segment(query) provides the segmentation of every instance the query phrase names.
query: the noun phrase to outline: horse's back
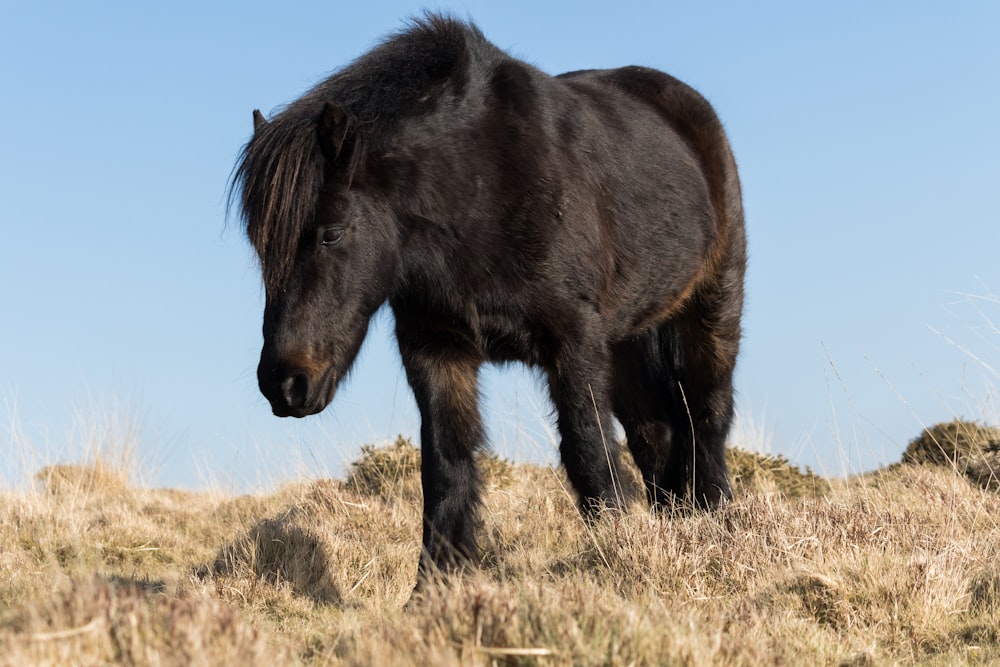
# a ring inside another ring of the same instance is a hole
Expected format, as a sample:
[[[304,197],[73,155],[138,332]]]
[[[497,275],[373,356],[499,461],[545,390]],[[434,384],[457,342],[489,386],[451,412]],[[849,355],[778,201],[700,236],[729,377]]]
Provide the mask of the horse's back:
[[[736,174],[736,166],[722,124],[709,102],[693,88],[665,72],[645,67],[631,66],[614,69],[572,71],[554,78],[570,87],[589,87],[594,91],[603,91],[605,102],[623,107],[637,105],[654,114],[661,123],[660,132],[673,142],[674,155],[693,156],[707,181],[710,189],[722,190],[733,185],[725,179]],[[637,116],[632,116],[632,123],[641,123]],[[683,146],[677,145],[678,138]]]

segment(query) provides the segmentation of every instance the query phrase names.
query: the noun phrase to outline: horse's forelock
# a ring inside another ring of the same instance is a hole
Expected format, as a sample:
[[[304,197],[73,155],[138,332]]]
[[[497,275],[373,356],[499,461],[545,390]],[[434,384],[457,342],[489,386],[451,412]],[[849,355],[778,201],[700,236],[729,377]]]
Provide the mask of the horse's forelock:
[[[238,191],[240,208],[248,240],[257,252],[265,285],[268,289],[280,287],[290,273],[300,238],[312,218],[324,177],[324,159],[317,142],[315,114],[302,114],[287,110],[259,129],[243,149],[233,180],[233,188]]]

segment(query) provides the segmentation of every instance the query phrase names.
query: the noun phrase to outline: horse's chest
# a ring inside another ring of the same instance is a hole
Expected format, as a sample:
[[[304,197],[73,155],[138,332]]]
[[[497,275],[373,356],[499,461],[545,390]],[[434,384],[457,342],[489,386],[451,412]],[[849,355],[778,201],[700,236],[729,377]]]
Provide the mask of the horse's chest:
[[[536,364],[541,361],[542,351],[542,329],[538,323],[533,321],[521,311],[504,309],[498,310],[491,309],[485,311],[479,310],[475,319],[475,336],[483,355],[490,361],[499,362],[521,361],[530,364]]]

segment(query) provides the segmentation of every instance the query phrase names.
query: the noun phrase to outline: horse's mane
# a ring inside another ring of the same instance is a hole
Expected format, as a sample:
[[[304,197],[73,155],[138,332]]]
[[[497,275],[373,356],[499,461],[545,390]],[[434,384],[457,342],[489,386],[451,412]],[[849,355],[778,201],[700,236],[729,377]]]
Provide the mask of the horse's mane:
[[[356,122],[353,153],[346,167],[348,179],[362,166],[367,153],[378,150],[402,117],[426,95],[434,82],[449,78],[457,89],[464,87],[471,45],[487,43],[476,27],[441,15],[428,14],[409,23],[407,27],[322,82],[300,98],[284,107],[258,130],[242,150],[230,182],[228,200],[230,207],[237,200],[248,238],[258,254],[266,287],[278,288],[288,276],[301,237],[312,218],[326,174],[326,163],[317,138],[317,124],[325,104],[332,100],[348,111]]]

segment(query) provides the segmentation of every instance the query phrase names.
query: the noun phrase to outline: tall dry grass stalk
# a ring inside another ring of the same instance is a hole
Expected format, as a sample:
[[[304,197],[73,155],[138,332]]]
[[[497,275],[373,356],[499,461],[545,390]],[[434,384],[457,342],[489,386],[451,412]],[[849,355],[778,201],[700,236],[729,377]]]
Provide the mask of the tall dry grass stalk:
[[[42,475],[39,489],[0,493],[0,664],[258,664],[415,665],[894,664],[915,662],[989,664],[1000,659],[1000,493],[949,466],[917,461],[850,480],[824,480],[777,457],[732,451],[736,500],[716,513],[652,513],[633,497],[628,512],[611,514],[589,527],[581,521],[560,470],[483,457],[487,486],[481,568],[432,586],[408,605],[419,548],[419,452],[403,439],[383,447],[367,447],[344,481],[324,480],[289,484],[267,495],[237,496],[144,488],[121,468],[122,460],[99,460]]]

